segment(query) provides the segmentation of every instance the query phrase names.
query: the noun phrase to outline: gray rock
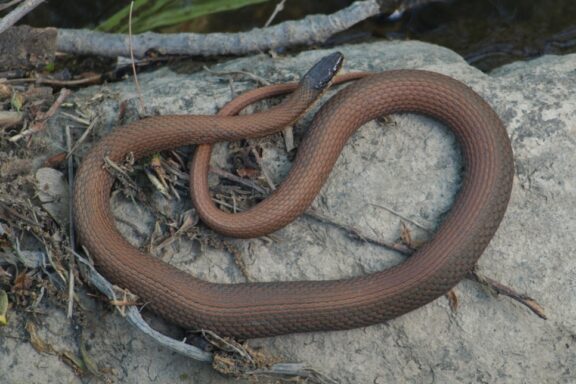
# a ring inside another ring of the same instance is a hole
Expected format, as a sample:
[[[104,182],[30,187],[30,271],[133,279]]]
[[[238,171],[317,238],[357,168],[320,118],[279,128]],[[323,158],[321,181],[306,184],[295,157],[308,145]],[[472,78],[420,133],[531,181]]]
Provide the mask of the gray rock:
[[[41,202],[43,207],[54,219],[61,227],[66,228],[69,224],[69,199],[68,184],[63,174],[59,171],[52,168],[41,168],[36,171],[36,185],[38,197]]]
[[[516,174],[510,206],[501,227],[478,264],[480,272],[531,296],[544,306],[549,320],[541,320],[517,303],[506,298],[493,296],[477,284],[466,280],[455,288],[461,305],[453,313],[445,297],[389,323],[349,331],[302,334],[254,340],[249,342],[289,361],[303,361],[343,383],[379,383],[396,382],[419,383],[503,382],[510,383],[570,383],[576,381],[576,300],[576,267],[574,235],[576,228],[576,125],[576,55],[557,57],[549,56],[529,62],[515,63],[486,74],[468,66],[460,56],[447,49],[416,42],[385,42],[339,47],[346,57],[345,71],[381,71],[399,68],[415,68],[441,72],[467,83],[489,102],[505,122],[515,150]],[[453,136],[441,125],[429,119],[411,115],[392,116],[393,124],[369,123],[356,133],[344,150],[327,184],[314,202],[314,208],[338,221],[358,227],[365,233],[390,241],[398,240],[401,221],[407,223],[416,238],[425,238],[419,227],[434,229],[450,206],[459,187],[460,156]],[[338,229],[302,217],[275,235],[280,241],[271,242],[258,239],[234,242],[242,251],[250,275],[257,281],[343,278],[372,272],[400,262],[402,257],[383,248],[352,240]],[[230,382],[207,367],[164,350],[128,326],[117,314],[94,313],[90,352],[99,365],[113,368],[113,380],[124,383],[189,382],[218,383]],[[202,72],[184,76],[163,69],[139,76],[145,103],[159,113],[213,113],[231,98],[228,79]],[[182,238],[171,246],[171,263],[209,281],[228,282],[243,281],[231,257],[220,250],[198,248],[192,242]],[[327,51],[309,51],[290,58],[272,59],[264,55],[238,59],[214,66],[217,71],[248,71],[277,83],[296,79]],[[128,108],[137,108],[132,82],[85,89],[76,95],[78,103],[87,102],[97,93],[108,95],[103,103],[95,106],[97,112],[108,112],[94,130],[101,137],[114,125],[119,103],[128,99]],[[117,196],[112,200],[116,216],[132,224],[118,224],[121,231],[135,245],[144,246],[154,228],[155,218],[151,212]],[[265,166],[278,184],[290,167],[278,137],[261,141]],[[9,383],[28,378],[19,367],[30,348],[9,340],[15,347],[0,346],[0,371],[9,373]],[[78,381],[54,356],[35,356],[30,375],[47,370],[46,382]],[[53,325],[52,333],[65,332],[66,327],[55,313],[45,320]],[[254,88],[254,81],[241,79],[233,82],[234,91]],[[225,145],[221,145],[215,162],[225,167]]]

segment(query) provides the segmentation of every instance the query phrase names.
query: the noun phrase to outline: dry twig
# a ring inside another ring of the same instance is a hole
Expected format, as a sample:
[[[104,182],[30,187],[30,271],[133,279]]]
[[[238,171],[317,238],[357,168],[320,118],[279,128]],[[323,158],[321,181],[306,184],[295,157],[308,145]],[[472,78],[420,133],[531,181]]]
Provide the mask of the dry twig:
[[[494,293],[503,295],[509,297],[530,309],[535,314],[539,317],[545,320],[547,319],[544,309],[536,300],[525,294],[522,294],[503,284],[495,280],[479,274],[476,270],[469,273],[467,277],[471,280],[475,281],[484,286]]]
[[[15,5],[21,2],[23,0],[13,0],[6,3],[0,4],[0,11],[2,11]]]
[[[256,148],[252,145],[250,145],[251,147],[251,151],[255,158],[256,162],[260,168],[261,170],[262,175],[266,181],[271,190],[275,190],[277,188],[276,187],[270,176],[266,170],[262,163],[262,159]]]
[[[30,83],[51,85],[52,86],[69,86],[71,87],[96,83],[103,79],[103,75],[100,74],[77,79],[67,80],[60,80],[43,77],[37,74],[35,77],[23,78],[13,78],[0,81],[3,83],[10,84]]]
[[[420,223],[413,219],[409,218],[402,214],[386,206],[378,204],[372,203],[369,204],[375,207],[381,208],[398,217],[405,221],[410,223],[419,228],[429,233],[433,230],[427,225]]]
[[[36,79],[30,79],[38,84],[43,84],[55,86],[69,86],[71,87],[83,85],[94,84],[100,82],[102,79],[102,74],[97,74],[99,75],[94,75],[82,78],[69,80],[60,80],[41,77],[37,77]],[[15,80],[9,80],[12,82]]]
[[[369,235],[363,234],[360,229],[352,226],[337,222],[333,219],[318,212],[311,208],[310,208],[303,214],[306,216],[323,223],[328,224],[345,231],[350,236],[355,239],[358,239],[369,243],[387,248],[401,253],[405,255],[410,255],[413,251],[408,247],[400,243],[393,243],[385,241]]]
[[[1,19],[0,20],[0,33],[5,31],[12,26],[17,22],[23,17],[30,12],[45,0],[26,0],[15,9]]]
[[[237,176],[231,173],[216,167],[210,167],[210,172],[215,174],[219,176],[235,182],[241,185],[243,185],[254,190],[255,191],[264,195],[268,194],[268,191],[257,184],[254,181]]]
[[[260,52],[281,47],[287,47],[296,45],[321,43],[334,34],[345,30],[361,21],[380,13],[380,7],[377,0],[355,1],[348,7],[330,15],[313,15],[297,21],[287,21],[267,28],[257,29],[248,32],[199,34],[195,33],[168,34],[145,33],[134,36],[132,43],[134,55],[139,58],[144,57],[148,51],[154,50],[162,54],[211,56],[216,55],[241,55],[254,52]],[[111,57],[130,55],[127,36],[123,34],[112,34],[86,30],[58,29],[57,46],[58,51],[74,54],[93,54]]]
[[[88,125],[87,127],[81,136],[74,144],[71,149],[69,149],[66,155],[66,158],[70,158],[73,156],[72,155],[81,144],[88,136],[96,124],[98,117],[95,117]]]
[[[270,26],[270,25],[278,14],[280,12],[283,10],[286,2],[286,0],[281,0],[276,6],[272,13],[266,22],[264,26],[264,28],[266,28]]]
[[[131,167],[133,163],[132,152],[127,157],[127,158],[124,162],[124,164],[120,165],[115,162],[107,156],[104,157],[104,161],[105,167],[125,188],[125,192],[129,191],[133,191],[137,192],[140,190],[136,182],[132,179],[128,173],[132,169],[124,169],[127,167]]]
[[[203,66],[203,69],[208,72],[212,74],[220,76],[237,75],[242,75],[248,77],[263,86],[270,85],[271,83],[270,81],[264,78],[247,71],[216,71],[207,67],[208,66]]]
[[[119,300],[117,290],[102,276],[98,273],[90,262],[75,252],[72,252],[82,266],[81,270],[85,278],[101,292],[108,297],[111,302],[118,303],[122,303],[125,307],[125,315],[128,321],[142,332],[153,338],[158,343],[166,347],[171,350],[193,359],[211,364],[214,358],[213,354],[202,350],[194,346],[181,341],[172,339],[151,328],[142,317],[138,308],[134,305],[134,300]],[[270,375],[287,377],[300,378],[310,383],[335,383],[337,382],[320,373],[316,370],[302,363],[276,363],[267,368],[259,367],[243,373],[247,377],[256,377],[266,375]],[[244,356],[246,360],[251,361],[253,358],[247,349],[237,345],[232,349],[241,356]],[[233,344],[223,342],[222,346],[229,349]],[[218,339],[223,340],[223,339],[213,334],[213,340]]]
[[[75,261],[74,257],[69,257],[68,286],[68,298],[67,317],[71,318],[73,313],[74,295],[75,277],[74,273],[75,267]],[[76,247],[76,244],[74,228],[74,222],[73,207],[72,205],[73,199],[69,198],[69,234],[70,248],[75,251]],[[68,155],[67,169],[68,167],[68,180],[69,196],[73,196],[74,175],[73,162],[73,157]],[[69,155],[71,154],[73,149],[72,138],[69,125],[65,126],[65,132],[67,151]]]
[[[130,5],[128,26],[129,28],[128,42],[132,68],[134,79],[134,81],[142,113],[144,113],[144,104],[141,91],[140,85],[138,80],[133,47],[132,23],[132,16],[134,1],[131,1]]]

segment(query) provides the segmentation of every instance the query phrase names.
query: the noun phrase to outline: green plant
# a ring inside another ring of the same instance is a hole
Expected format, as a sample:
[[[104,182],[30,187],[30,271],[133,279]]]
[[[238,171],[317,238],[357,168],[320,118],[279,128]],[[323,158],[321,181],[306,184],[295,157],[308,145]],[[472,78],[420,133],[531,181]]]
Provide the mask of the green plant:
[[[182,6],[181,0],[136,0],[134,3],[132,21],[132,29],[133,33],[141,33],[159,28],[178,24],[203,16],[215,13],[233,10],[254,4],[262,3],[269,0],[194,0],[193,5]],[[117,32],[124,33],[128,32],[128,19],[130,6],[128,5],[105,21],[95,29],[106,32]]]

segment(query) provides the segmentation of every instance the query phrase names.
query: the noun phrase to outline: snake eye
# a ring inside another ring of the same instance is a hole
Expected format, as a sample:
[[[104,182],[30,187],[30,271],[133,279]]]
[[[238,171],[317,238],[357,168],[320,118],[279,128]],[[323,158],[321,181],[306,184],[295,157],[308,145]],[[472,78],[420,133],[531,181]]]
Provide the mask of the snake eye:
[[[329,84],[332,79],[340,69],[344,58],[341,52],[335,52],[319,60],[303,77],[301,82],[311,87],[316,90],[322,90]]]

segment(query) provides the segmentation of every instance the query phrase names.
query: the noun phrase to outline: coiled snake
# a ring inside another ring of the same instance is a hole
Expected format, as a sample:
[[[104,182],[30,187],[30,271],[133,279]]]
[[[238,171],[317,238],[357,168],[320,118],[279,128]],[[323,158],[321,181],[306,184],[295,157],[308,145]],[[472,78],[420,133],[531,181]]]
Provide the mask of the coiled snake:
[[[342,55],[335,53],[324,58],[307,73],[298,85],[278,85],[249,92],[234,101],[216,116],[163,116],[146,118],[115,130],[99,142],[84,159],[76,178],[74,200],[75,220],[81,241],[90,252],[99,270],[114,283],[128,289],[142,298],[149,307],[171,321],[190,329],[209,329],[223,335],[247,338],[298,332],[344,329],[365,326],[396,317],[421,306],[444,294],[471,270],[498,228],[509,199],[514,171],[510,141],[500,119],[488,104],[467,86],[446,76],[426,71],[398,70],[375,74],[361,73],[332,78],[341,66]],[[343,147],[352,133],[369,120],[392,113],[414,112],[438,119],[450,128],[462,149],[464,168],[463,183],[451,210],[431,240],[405,262],[390,269],[363,276],[340,280],[223,284],[209,283],[193,277],[133,247],[118,232],[108,204],[114,179],[103,166],[105,156],[119,163],[129,151],[137,159],[155,152],[188,144],[204,144],[264,136],[280,130],[297,119],[326,88],[331,81],[346,81],[361,78],[333,96],[317,113],[299,149],[289,176],[272,195],[248,211],[237,214],[229,214],[216,209],[208,193],[207,179],[210,145],[200,145],[192,165],[192,198],[203,222],[222,234],[244,238],[260,236],[276,230],[291,222],[308,207],[327,178]],[[266,111],[250,115],[230,116],[247,104],[266,97],[291,91],[291,95],[281,104]]]

